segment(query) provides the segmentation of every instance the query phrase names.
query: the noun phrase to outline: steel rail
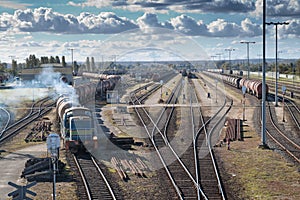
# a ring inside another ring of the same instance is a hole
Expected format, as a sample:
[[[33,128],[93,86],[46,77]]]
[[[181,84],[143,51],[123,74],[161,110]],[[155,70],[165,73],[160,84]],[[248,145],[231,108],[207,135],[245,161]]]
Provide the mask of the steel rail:
[[[2,110],[7,114],[8,118],[6,124],[4,125],[2,130],[0,134],[0,138],[1,138],[3,133],[7,128],[10,122],[11,118],[11,116],[8,110],[2,107],[0,109]]]
[[[74,161],[77,167],[79,172],[85,188],[88,199],[88,200],[92,200],[91,192],[89,188],[85,177],[81,167],[75,155],[73,154],[72,153]]]
[[[147,133],[149,138],[150,138],[151,143],[152,143],[154,148],[155,148],[157,154],[161,161],[172,184],[177,194],[181,200],[183,200],[183,198],[181,192],[175,182],[175,181],[172,176],[165,162],[160,153],[158,148],[156,146],[153,139],[152,140],[151,135],[148,129],[147,130],[147,125],[145,124],[143,119],[142,118],[141,114],[139,112],[137,107],[134,107],[135,111],[137,114]],[[144,108],[142,108],[142,109],[148,117],[150,117]],[[152,119],[150,119],[152,122],[153,123]]]
[[[291,109],[289,105],[285,102],[284,102],[286,106],[284,107],[287,107],[295,123],[299,130],[300,130],[300,125],[299,121],[292,110]],[[294,102],[289,99],[285,98],[285,101],[288,101],[288,104],[289,102],[298,113],[300,116],[300,110]]]
[[[277,130],[280,135],[281,135],[294,146],[298,149],[300,149],[300,146],[293,141],[285,135],[275,123],[271,112],[270,105],[268,105],[271,122],[274,128]]]
[[[291,156],[299,163],[300,163],[300,159],[298,158],[290,151],[282,144],[274,137],[272,135],[267,129],[266,131],[267,133],[270,138],[274,141],[285,151]]]
[[[211,138],[212,134],[214,130],[219,124],[223,118],[224,118],[231,108],[233,103],[233,102],[232,98],[231,101],[230,105],[226,111],[220,119],[215,124],[212,128],[208,134],[207,133],[205,130],[206,138],[206,140],[208,144],[210,155],[212,159],[213,164],[215,173],[217,178],[219,190],[221,194],[223,200],[225,200],[226,199],[224,190],[223,189],[220,178],[217,168],[215,160],[212,149]],[[222,90],[221,92],[224,96],[224,101],[222,105],[214,115],[206,121],[198,131],[196,136],[196,140],[197,140],[202,129],[206,129],[207,124],[212,120],[223,110],[226,105],[227,101],[226,100],[226,96]],[[209,81],[208,83],[210,84]]]
[[[25,118],[23,118],[10,126],[3,132],[2,133],[0,139],[0,143],[4,142],[6,140],[12,136],[17,132],[26,126],[31,123],[39,117],[51,110],[48,108],[52,108],[53,105],[55,105],[55,103],[52,103],[43,108],[42,109],[42,105],[48,100],[44,99],[44,101],[41,101],[39,106],[39,110],[35,112],[33,112],[34,107],[32,106],[31,112],[30,113],[32,114],[28,114]],[[18,127],[10,133],[8,131],[13,128],[16,128],[14,127]],[[3,134],[7,133],[6,134],[6,135]],[[26,121],[27,120],[29,121]],[[23,123],[25,124],[22,124]]]
[[[97,163],[94,157],[92,155],[91,158],[95,166],[100,174],[106,185],[110,193],[112,198],[115,200],[117,199],[111,187],[111,186],[103,173],[101,169]]]
[[[291,151],[272,135],[270,131],[268,129],[266,130],[269,137],[285,151],[299,163],[300,163],[300,159],[295,156]],[[270,105],[268,105],[269,110],[270,118],[271,123],[273,126],[281,136],[282,136],[291,144],[298,149],[300,149],[300,146],[296,144],[286,136],[285,135],[275,124],[273,120],[272,113],[271,115]]]
[[[200,186],[193,176],[192,176],[190,172],[182,161],[181,159],[173,148],[171,144],[169,142],[167,138],[164,139],[168,142],[165,144],[169,147],[173,154],[176,158],[177,160],[183,168],[186,173],[189,177],[190,179],[194,184],[197,189],[197,196],[199,199],[198,192],[199,190],[201,194],[205,199],[208,199],[204,193]],[[175,108],[174,103],[172,109],[172,110],[170,114],[166,123],[167,124],[169,124],[170,119]],[[164,134],[163,135],[161,134],[162,137],[166,137],[167,126],[165,126]],[[170,103],[170,102],[171,101],[167,102]],[[180,83],[179,85],[181,85]]]
[[[190,103],[191,107],[190,107],[192,123],[192,128],[193,140],[193,144],[194,160],[195,168],[196,182],[198,186],[199,184],[199,175],[198,158],[197,147],[197,143],[195,139],[197,134],[195,130],[196,129],[195,126],[194,112],[192,104],[193,95],[191,91],[190,92]],[[197,190],[197,194],[198,200],[200,200],[200,192],[201,191]],[[195,91],[194,89],[194,93],[196,97],[197,105],[199,105],[199,104],[197,96]],[[201,112],[200,105],[199,107],[199,111],[201,119],[204,119],[201,117],[203,117]],[[202,124],[204,124],[203,121],[204,120],[202,120]]]
[[[4,132],[9,130],[17,125],[21,123],[30,117],[32,117],[32,115],[36,114],[41,111],[41,106],[44,102],[45,101],[49,100],[51,98],[48,97],[44,98],[36,102],[35,102],[31,105],[30,112],[24,117],[16,122],[12,124],[4,130],[2,132],[0,136],[1,139],[2,135]],[[34,112],[35,107],[37,103],[41,103],[39,102],[43,103],[39,106],[39,111]]]
[[[210,131],[208,136],[209,136],[208,145],[213,164],[216,176],[217,176],[218,184],[222,198],[224,200],[226,199],[225,194],[223,190],[223,189],[220,178],[217,168],[215,159],[213,155],[212,149],[211,138],[213,132],[219,124],[223,118],[224,118],[231,108],[233,103],[233,101],[231,98],[231,103],[229,107],[223,115],[214,126]],[[226,100],[225,100],[223,109],[224,108],[226,103]]]

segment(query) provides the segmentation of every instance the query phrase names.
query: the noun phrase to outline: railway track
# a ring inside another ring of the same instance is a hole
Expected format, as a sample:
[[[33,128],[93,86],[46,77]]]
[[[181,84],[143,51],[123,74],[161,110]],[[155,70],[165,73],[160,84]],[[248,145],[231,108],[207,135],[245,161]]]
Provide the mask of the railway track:
[[[297,129],[299,130],[295,131],[299,133],[300,129],[300,109],[298,107],[292,100],[288,99],[285,98],[284,102],[285,106],[288,110],[295,124],[296,129],[299,128]],[[279,99],[282,100],[281,96]]]
[[[50,97],[46,97],[46,98],[41,99],[36,102],[33,104],[32,105],[29,112],[26,116],[2,130],[0,137],[0,144],[4,144],[3,143],[8,141],[9,140],[14,136],[21,130],[29,124],[41,116],[42,116],[47,113],[52,109],[55,104],[55,103]]]
[[[292,92],[293,92],[294,98],[300,99],[299,88],[299,86],[297,86],[297,83],[295,84],[283,82],[279,81],[278,84],[278,95],[281,90],[282,86],[286,86],[287,87],[287,91]],[[269,90],[275,92],[275,80],[273,81],[268,80],[267,83],[269,86]]]
[[[216,163],[212,148],[211,138],[220,121],[225,117],[230,108],[229,106],[227,110],[213,126],[209,131],[207,128],[207,126],[211,120],[212,120],[225,108],[226,104],[226,98],[224,98],[224,103],[215,114],[213,117],[209,118],[203,116],[201,106],[197,107],[191,106],[191,114],[193,123],[193,127],[194,132],[193,137],[193,144],[195,159],[195,165],[198,170],[197,175],[197,179],[206,198],[209,199],[226,199],[226,197],[221,181],[218,169]],[[197,90],[191,89],[191,105],[194,104],[199,105],[198,98],[196,91]],[[191,82],[191,88],[194,88],[194,84]]]
[[[212,152],[211,145],[206,147],[207,152],[205,153],[209,156],[199,159],[199,151],[203,150],[202,144],[208,144],[206,139],[211,137],[205,134],[206,133],[206,126],[210,120],[205,123],[199,107],[194,104],[199,105],[196,94],[194,93],[190,93],[190,113],[187,114],[192,116],[190,127],[194,127],[188,133],[192,139],[187,149],[182,153],[177,152],[178,148],[172,146],[172,141],[174,130],[169,130],[169,124],[171,120],[175,116],[175,106],[169,108],[163,108],[156,121],[153,120],[144,108],[135,108],[137,113],[143,124],[163,166],[177,195],[177,198],[182,199],[226,199],[221,184],[217,169]],[[179,82],[166,104],[175,104],[180,93],[182,81]],[[199,173],[199,166],[203,166],[202,167]],[[209,174],[215,174],[211,176],[206,176]],[[225,106],[225,102],[222,108],[222,110]],[[205,133],[201,134],[199,133],[203,131]],[[198,116],[200,112],[201,117]]]
[[[119,198],[115,193],[103,172],[97,162],[89,153],[84,153],[82,152],[76,155],[68,153],[68,157],[71,167],[76,167],[78,170],[79,183],[78,186],[78,195],[81,200],[89,200],[96,199],[111,200],[111,199],[115,200]]]
[[[0,127],[1,125],[0,129],[1,127],[0,137],[7,128],[11,121],[11,115],[9,111],[5,108],[1,107],[0,109],[1,117],[1,122]]]
[[[273,146],[275,145],[275,149],[279,149],[283,152],[285,152],[285,155],[289,157],[291,161],[297,164],[299,164],[300,155],[299,142],[299,137],[292,136],[292,134],[288,134],[288,130],[287,132],[286,130],[284,134],[282,130],[283,128],[277,123],[277,119],[274,107],[271,106],[269,102],[267,102],[267,106],[266,115],[267,120],[266,124],[267,130],[266,129],[267,138],[268,138],[275,143],[269,142],[267,141],[268,145]],[[299,113],[297,105],[293,104],[292,100],[286,99],[285,100],[285,106],[291,109],[290,114],[291,112],[292,118],[296,118],[296,122],[299,118]],[[250,95],[247,95],[250,100],[253,101],[255,100],[255,104],[260,104],[260,101],[256,98]],[[261,125],[261,107],[258,107],[259,111],[258,112],[257,119],[259,119],[259,125]],[[268,96],[274,99],[274,95],[270,94]],[[296,133],[299,132],[297,129]],[[257,130],[258,132],[261,130]]]
[[[266,127],[267,136],[274,141],[277,147],[278,147],[285,152],[289,157],[293,159],[296,164],[300,164],[300,145],[291,138],[289,137],[282,131],[274,118],[274,116],[276,116],[275,110],[268,102],[267,106],[267,110],[266,114],[267,118]]]

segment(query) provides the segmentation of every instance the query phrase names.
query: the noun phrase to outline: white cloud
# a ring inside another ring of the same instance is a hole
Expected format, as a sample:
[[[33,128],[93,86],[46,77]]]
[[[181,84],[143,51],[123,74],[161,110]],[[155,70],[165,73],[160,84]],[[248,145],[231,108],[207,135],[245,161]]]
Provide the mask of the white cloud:
[[[299,0],[280,0],[282,1],[274,0],[268,0],[266,6],[266,12],[267,16],[274,17],[294,17],[299,18],[300,16],[300,4]],[[255,6],[256,8],[252,13],[253,15],[258,17],[262,16],[263,6],[263,0],[258,0],[255,2]]]
[[[25,8],[29,6],[32,4],[28,4],[17,2],[1,0],[0,3],[0,7],[15,9],[27,9]]]
[[[171,19],[171,23],[175,30],[188,35],[207,35],[207,28],[205,24],[203,24],[203,21],[197,21],[193,18],[185,15],[181,15],[179,16]]]
[[[235,23],[227,22],[223,19],[218,19],[215,21],[211,22],[208,26],[209,32],[212,36],[221,37],[235,37],[239,36],[242,32],[241,33],[241,28]]]
[[[100,8],[114,7],[115,8],[133,11],[154,12],[165,12],[171,10],[177,12],[212,12],[210,11],[217,12],[249,12],[255,9],[253,1],[245,0],[193,0],[194,1],[186,0],[144,0],[140,1],[134,0],[118,0],[120,1],[112,0],[86,0],[86,2],[77,4],[71,1],[68,3],[69,5],[86,7],[89,6]]]
[[[244,19],[241,23],[241,27],[243,31],[243,32],[242,36],[253,37],[260,35],[261,35],[262,31],[262,27],[260,25],[252,23],[252,21],[248,18]]]
[[[295,19],[288,21],[290,23],[287,25],[278,26],[278,34],[279,38],[300,38],[300,20],[298,19]]]
[[[82,13],[77,17],[70,14],[66,14],[66,15],[55,12],[50,8],[45,8],[41,7],[33,10],[29,9],[23,10],[16,10],[13,16],[6,13],[4,13],[0,16],[1,24],[1,29],[4,30],[11,28],[16,28],[24,32],[43,32],[66,33],[76,33],[74,34],[83,33],[117,33],[125,31],[133,28],[137,28],[137,25],[132,21],[124,17],[119,17],[115,14],[111,12],[103,12],[98,15],[87,13]]]
[[[0,32],[9,31],[11,35],[22,32],[22,33],[45,32],[59,34],[111,34],[122,33],[130,30],[139,29],[152,34],[164,34],[163,28],[167,29],[177,31],[188,36],[226,37],[255,37],[262,34],[261,25],[253,22],[248,18],[243,19],[240,24],[222,19],[218,19],[207,24],[206,24],[201,20],[197,20],[187,15],[183,14],[163,22],[159,22],[157,14],[151,13],[146,13],[135,20],[128,19],[128,18],[119,16],[112,12],[102,12],[98,14],[93,14],[85,12],[81,13],[77,16],[69,14],[62,14],[54,11],[50,8],[42,8],[21,10],[16,10],[13,15],[6,13],[2,13],[0,16]],[[281,35],[286,34],[286,37],[300,37],[300,27],[299,20],[290,20],[291,24],[281,29]]]

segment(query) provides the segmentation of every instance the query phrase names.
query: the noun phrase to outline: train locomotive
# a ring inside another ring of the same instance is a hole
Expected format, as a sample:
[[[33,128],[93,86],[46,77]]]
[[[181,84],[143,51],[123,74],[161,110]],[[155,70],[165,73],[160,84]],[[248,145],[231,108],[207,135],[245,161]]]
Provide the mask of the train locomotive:
[[[262,82],[259,80],[254,80],[238,77],[236,77],[224,74],[209,72],[203,72],[207,75],[211,77],[216,78],[223,81],[224,82],[237,88],[240,89],[244,86],[246,87],[246,91],[250,94],[254,95],[255,96],[259,99],[263,98],[262,97]],[[266,96],[268,93],[268,85],[266,85]]]
[[[90,144],[92,142],[97,140],[97,137],[95,135],[93,114],[91,110],[87,108],[82,106],[78,103],[73,101],[70,97],[66,96],[61,96],[57,101],[56,105],[57,113],[59,118],[60,124],[60,128],[61,136],[63,140],[65,148],[73,152],[76,152],[81,149],[84,149],[84,145]]]

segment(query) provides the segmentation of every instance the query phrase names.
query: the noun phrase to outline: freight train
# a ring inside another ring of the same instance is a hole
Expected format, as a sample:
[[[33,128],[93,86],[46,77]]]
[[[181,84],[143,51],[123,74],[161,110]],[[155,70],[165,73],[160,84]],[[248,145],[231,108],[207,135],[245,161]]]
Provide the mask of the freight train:
[[[253,95],[260,99],[262,98],[262,82],[259,80],[254,80],[243,78],[230,76],[228,75],[210,72],[203,72],[207,75],[211,77],[216,78],[223,81],[224,82],[237,88],[240,89],[244,86],[246,87],[248,93]],[[266,96],[268,93],[268,85],[266,85]]]
[[[83,77],[88,78],[91,80],[96,80],[98,83],[96,87],[96,91],[95,95],[96,99],[103,100],[106,98],[106,94],[107,90],[112,90],[115,88],[116,84],[121,78],[121,76],[117,75],[96,74],[94,73],[93,73],[83,72],[82,75]]]
[[[59,118],[61,136],[64,143],[64,147],[72,152],[76,152],[80,150],[85,149],[84,146],[93,144],[97,139],[95,132],[94,120],[93,113],[90,109],[83,106],[90,101],[95,101],[95,95],[97,95],[97,91],[101,91],[103,92],[108,90],[113,89],[116,83],[120,78],[120,76],[109,75],[104,78],[106,79],[101,79],[97,76],[93,79],[88,82],[76,85],[75,87],[67,86],[71,88],[69,89],[75,90],[76,96],[73,91],[68,94],[61,94],[56,103],[56,109],[58,120]]]

